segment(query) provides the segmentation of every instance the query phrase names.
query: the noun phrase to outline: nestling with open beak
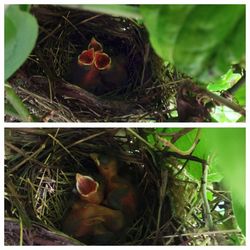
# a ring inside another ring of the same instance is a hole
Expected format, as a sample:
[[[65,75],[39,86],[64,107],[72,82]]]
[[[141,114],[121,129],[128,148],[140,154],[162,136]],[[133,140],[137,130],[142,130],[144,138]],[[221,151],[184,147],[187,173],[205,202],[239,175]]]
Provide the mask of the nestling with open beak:
[[[88,46],[88,49],[81,52],[81,53],[73,63],[73,66],[70,75],[70,81],[84,89],[97,95],[101,95],[114,90],[118,88],[123,86],[126,82],[128,77],[127,74],[126,64],[124,58],[113,56],[111,61],[111,58],[108,54],[103,52],[103,45],[94,38],[92,38]]]
[[[107,155],[103,155],[94,153],[90,155],[95,162],[100,174],[104,177],[107,188],[107,193],[106,198],[104,202],[108,207],[122,211],[126,218],[126,222],[130,223],[136,215],[137,211],[137,203],[138,201],[135,189],[129,181],[122,177],[118,175],[118,161],[114,157]]]
[[[89,241],[93,244],[106,244],[116,237],[114,233],[119,231],[123,228],[124,224],[124,217],[121,211],[117,211],[106,207],[99,204],[103,201],[104,195],[102,185],[89,176],[85,176],[78,174],[76,176],[76,187],[78,192],[80,196],[80,200],[74,203],[70,211],[67,215],[63,223],[63,231],[68,234],[79,240]]]

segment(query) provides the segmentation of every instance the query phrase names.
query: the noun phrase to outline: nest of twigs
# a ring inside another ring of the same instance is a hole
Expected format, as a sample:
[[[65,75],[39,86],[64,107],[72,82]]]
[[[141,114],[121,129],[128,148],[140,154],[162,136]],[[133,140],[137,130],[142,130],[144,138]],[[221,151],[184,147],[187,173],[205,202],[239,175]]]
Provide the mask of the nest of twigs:
[[[176,174],[180,169],[180,159],[163,153],[155,154],[149,150],[137,134],[143,136],[144,129],[130,131],[126,129],[33,129],[6,129],[6,141],[5,158],[6,162],[5,175],[5,245],[15,245],[21,243],[28,245],[51,245],[54,237],[56,245],[82,244],[86,243],[75,241],[62,233],[62,222],[65,215],[71,206],[76,173],[94,173],[94,164],[88,154],[95,152],[111,152],[116,155],[121,164],[120,173],[128,176],[140,195],[138,215],[131,226],[127,229],[126,233],[109,244],[124,245],[172,245],[181,244],[186,241],[190,244],[196,244],[192,237],[182,236],[182,233],[192,231],[201,226],[199,220],[192,215],[201,208],[202,204],[197,197],[198,185],[185,174]],[[203,240],[202,235],[195,240]],[[14,239],[8,235],[17,235]],[[13,221],[7,218],[17,218]]]
[[[174,70],[170,70],[154,52],[150,45],[147,33],[144,27],[133,20],[58,6],[43,6],[33,6],[31,11],[37,19],[39,24],[39,35],[36,46],[26,62],[10,80],[11,84],[22,99],[31,113],[39,121],[71,122],[102,121],[165,121],[171,118],[171,113],[176,107],[176,86],[174,82],[182,77]],[[112,50],[116,54],[126,57],[128,77],[126,85],[103,95],[97,96],[73,84],[67,77],[72,61],[87,45],[92,36],[102,42],[107,50]],[[13,121],[12,117],[7,117],[7,121]]]

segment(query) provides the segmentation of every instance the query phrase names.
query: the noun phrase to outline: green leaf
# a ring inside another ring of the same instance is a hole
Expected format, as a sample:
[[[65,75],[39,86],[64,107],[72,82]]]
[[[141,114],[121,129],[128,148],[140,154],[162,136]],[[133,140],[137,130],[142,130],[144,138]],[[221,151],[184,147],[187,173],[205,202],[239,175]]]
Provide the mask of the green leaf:
[[[151,43],[157,54],[165,60],[171,62],[179,70],[199,79],[206,82],[216,78],[225,73],[231,64],[242,61],[245,56],[244,42],[245,32],[245,5],[142,5],[140,9],[146,27],[149,33]],[[225,56],[224,47],[230,53],[229,56]],[[236,44],[240,41],[239,45]]]
[[[208,84],[207,89],[210,91],[221,91],[226,90],[233,86],[234,84],[238,82],[241,77],[241,75],[237,73],[234,73],[232,69],[229,69],[226,74],[223,75],[218,79],[213,82]]]
[[[228,189],[232,191],[232,195],[233,205],[238,224],[244,233],[246,224],[245,217],[245,209],[246,181],[246,147],[245,128],[209,128],[207,129],[203,129],[204,138],[209,138],[206,142],[206,147],[210,149],[217,154],[218,167],[221,173],[224,177],[223,180]]]
[[[109,15],[118,16],[128,18],[141,19],[141,16],[139,10],[137,6],[123,5],[115,4],[109,5],[111,4],[103,4],[101,5],[97,4],[93,4],[89,5],[85,4],[86,5],[65,5],[68,7],[72,7],[78,9],[83,9],[89,11],[98,12],[96,13],[101,13]]]
[[[18,5],[10,5],[6,11],[5,16],[5,72],[4,78],[5,80],[9,78],[25,61],[31,52],[35,45],[38,34],[38,25],[36,19],[30,14],[21,10]]]
[[[237,219],[238,224],[241,229],[243,234],[246,235],[246,208],[245,204],[242,203],[242,201],[239,201],[238,196],[238,194],[236,190],[235,189],[232,193],[232,197],[233,207],[234,213]]]
[[[238,101],[239,105],[245,106],[246,104],[246,84],[244,84],[235,92],[234,96],[237,101]]]
[[[225,106],[217,106],[211,114],[211,115],[216,121],[220,123],[229,122],[237,122],[241,116],[238,112],[236,112],[229,108]]]
[[[30,7],[32,7],[28,4],[21,4],[20,3],[19,8],[23,11],[29,12],[30,11]]]
[[[211,191],[207,191],[206,194],[208,200],[211,201],[213,200],[213,193]]]
[[[150,134],[147,135],[147,140],[151,145],[155,145],[155,140],[154,135]]]
[[[28,110],[23,103],[19,96],[18,96],[10,85],[6,84],[5,87],[6,98],[8,101],[7,105],[5,108],[13,114],[18,114],[21,120],[25,122],[29,122],[33,121],[33,119]]]
[[[212,183],[213,182],[220,182],[223,177],[220,172],[220,170],[218,164],[218,160],[217,158],[212,151],[207,148],[207,141],[211,139],[205,136],[202,128],[200,141],[196,147],[193,153],[193,155],[205,160],[209,158],[210,158],[210,162],[208,176],[208,182]],[[197,129],[194,129],[184,136],[181,137],[175,144],[177,147],[183,150],[186,150],[190,148],[194,142],[197,131]],[[200,181],[202,174],[202,168],[201,164],[193,161],[189,161],[187,165],[186,169],[191,176],[195,179],[199,181]],[[171,132],[177,131],[174,129]]]

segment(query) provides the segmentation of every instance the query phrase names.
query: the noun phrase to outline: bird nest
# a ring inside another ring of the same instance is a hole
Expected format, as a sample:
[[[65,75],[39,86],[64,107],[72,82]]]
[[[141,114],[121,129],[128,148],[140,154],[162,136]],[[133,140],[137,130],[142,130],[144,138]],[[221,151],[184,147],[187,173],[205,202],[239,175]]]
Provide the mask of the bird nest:
[[[139,202],[138,215],[124,234],[120,234],[118,238],[109,244],[122,245],[174,245],[183,243],[196,244],[198,240],[203,241],[205,237],[201,235],[195,239],[185,236],[185,232],[194,231],[200,224],[200,219],[192,215],[197,211],[202,211],[202,205],[198,193],[199,185],[187,176],[184,171],[177,173],[181,166],[179,157],[161,151],[157,154],[149,149],[142,138],[147,131],[143,129],[55,129],[49,128],[39,129],[12,128],[5,130],[5,233],[5,245],[16,245],[21,243],[27,245],[70,245],[83,244],[87,242],[80,242],[62,233],[62,221],[73,201],[76,173],[94,174],[95,166],[89,155],[94,152],[111,153],[116,155],[120,163],[120,174],[128,177],[139,194]]]
[[[145,27],[133,20],[58,6],[48,5],[32,6],[31,11],[38,21],[39,25],[39,36],[34,49],[26,62],[9,81],[26,105],[33,116],[39,121],[70,122],[105,121],[166,121],[171,118],[172,111],[176,109],[176,80],[181,79],[180,75],[174,70],[165,65],[162,61],[154,52],[150,45]],[[87,46],[93,36],[100,41],[107,50],[126,59],[127,80],[125,86],[98,96],[83,89],[72,83],[68,77],[72,62]],[[14,117],[6,117],[7,121],[15,121]]]

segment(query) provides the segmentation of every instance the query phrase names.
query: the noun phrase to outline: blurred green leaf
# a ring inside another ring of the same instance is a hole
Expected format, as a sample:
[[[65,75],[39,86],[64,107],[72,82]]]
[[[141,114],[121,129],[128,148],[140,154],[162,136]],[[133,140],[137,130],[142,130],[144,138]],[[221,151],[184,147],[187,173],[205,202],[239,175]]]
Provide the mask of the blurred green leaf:
[[[245,204],[242,204],[242,201],[239,201],[237,190],[233,190],[232,193],[232,197],[233,207],[234,213],[237,219],[238,224],[241,229],[243,234],[246,235],[246,208]]]
[[[5,69],[4,78],[5,80],[9,78],[25,61],[31,52],[35,45],[38,34],[38,25],[36,19],[30,14],[21,10],[18,5],[12,5],[7,8],[5,15]]]
[[[244,84],[235,92],[234,96],[237,101],[239,104],[240,105],[245,106],[246,104],[246,84]]]
[[[208,201],[212,201],[213,199],[213,193],[211,191],[207,191],[206,194]]]
[[[207,82],[215,79],[223,74],[227,71],[231,64],[244,60],[245,54],[245,22],[245,5],[142,5],[140,9],[145,25],[149,32],[151,43],[157,54],[165,60],[171,62],[178,69],[193,77],[197,77],[199,80]],[[226,57],[225,50],[230,54]],[[239,45],[236,44],[240,41]]]
[[[148,134],[147,136],[147,140],[151,145],[155,145],[155,139],[153,135],[152,134]]]
[[[20,3],[19,8],[23,11],[29,12],[30,10],[31,5],[27,4],[21,4]]]
[[[228,189],[232,191],[233,205],[236,217],[239,225],[244,234],[245,232],[245,204],[246,182],[245,176],[246,158],[245,147],[246,149],[245,128],[203,128],[203,134],[204,138],[207,138],[206,143],[206,148],[213,151],[211,152],[216,152],[217,156],[218,167],[221,173],[224,177],[223,180]]]
[[[71,7],[79,9],[79,8],[82,9],[89,11],[98,12],[96,13],[101,13],[109,15],[118,16],[128,18],[141,19],[141,17],[139,9],[137,6],[126,5],[112,4],[113,5],[107,4],[100,4],[102,5],[96,4],[91,4],[89,5],[85,4],[83,5],[66,5],[66,7]]]

